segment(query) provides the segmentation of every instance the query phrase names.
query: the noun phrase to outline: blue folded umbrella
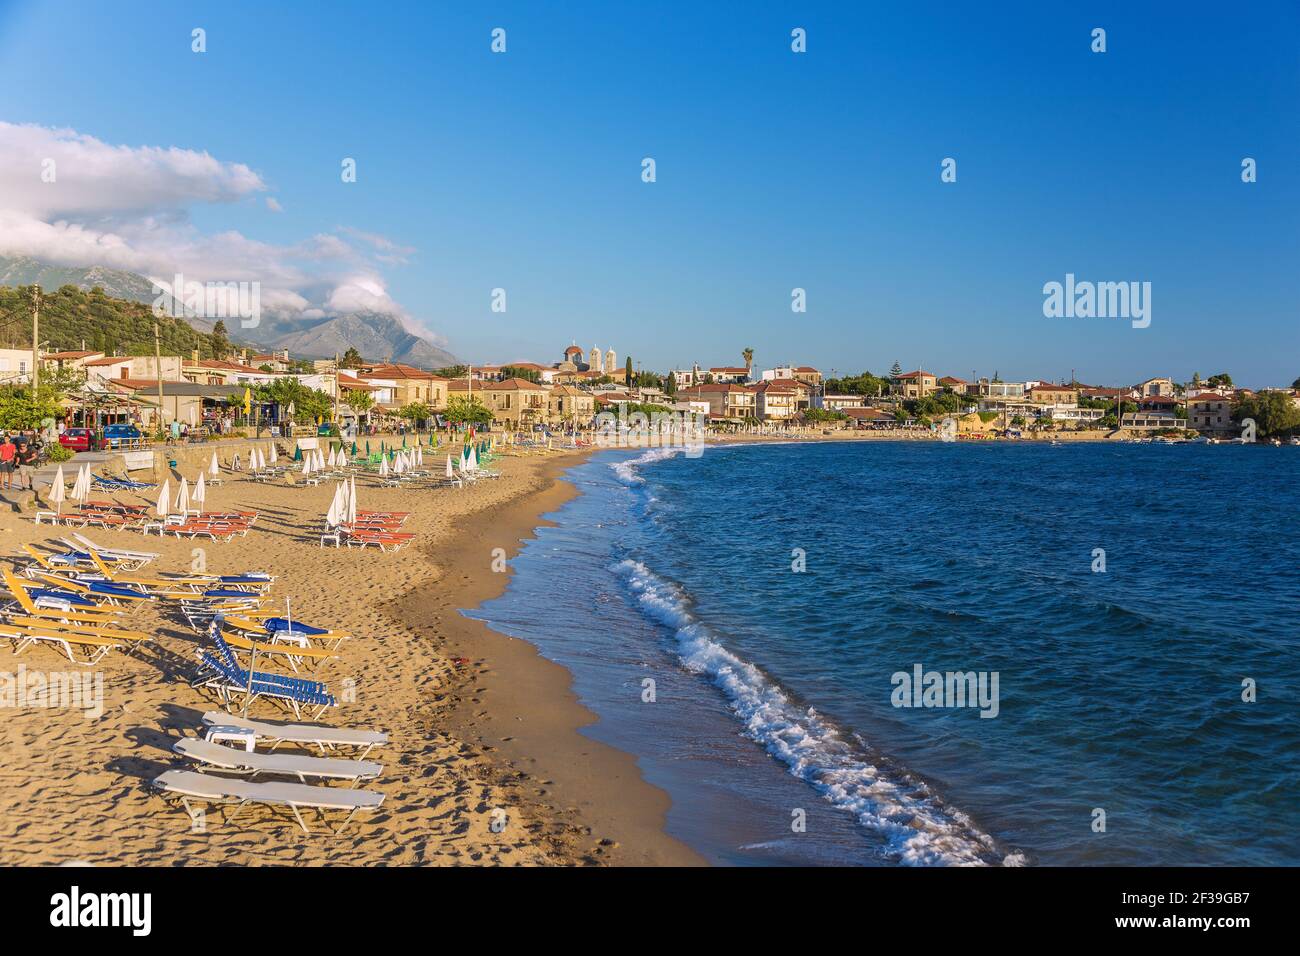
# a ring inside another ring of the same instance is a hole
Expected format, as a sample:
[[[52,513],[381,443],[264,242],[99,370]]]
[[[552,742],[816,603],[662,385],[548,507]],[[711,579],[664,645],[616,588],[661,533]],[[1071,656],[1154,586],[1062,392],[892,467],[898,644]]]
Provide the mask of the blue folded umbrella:
[[[316,628],[299,621],[290,622],[287,618],[269,618],[264,623],[265,629],[271,633],[281,632],[300,633],[308,635],[315,635],[327,633],[329,629]]]
[[[28,595],[35,599],[42,597],[67,601],[70,603],[87,606],[95,606],[96,602],[77,593],[54,589],[37,588],[28,590]]]
[[[270,579],[270,575],[266,574],[255,574],[233,575],[220,576],[219,581],[228,584],[255,583],[267,583]]]
[[[140,598],[145,596],[140,591],[102,581],[91,580],[82,582],[86,584],[93,593],[104,594],[114,596]]]

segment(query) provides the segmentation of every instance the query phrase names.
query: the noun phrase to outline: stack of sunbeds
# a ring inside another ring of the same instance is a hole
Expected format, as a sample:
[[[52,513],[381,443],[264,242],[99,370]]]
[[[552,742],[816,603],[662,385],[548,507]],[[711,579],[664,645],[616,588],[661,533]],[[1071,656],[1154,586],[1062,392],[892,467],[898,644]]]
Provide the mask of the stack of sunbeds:
[[[207,512],[196,515],[188,515],[179,523],[165,525],[161,530],[165,533],[172,533],[179,537],[207,537],[214,541],[229,541],[238,536],[245,536],[258,518],[258,512],[238,511],[228,512]]]
[[[358,812],[378,810],[385,796],[372,791],[330,786],[331,782],[359,783],[377,779],[383,766],[365,759],[373,748],[389,742],[382,732],[343,729],[307,724],[283,724],[258,721],[218,711],[203,714],[204,737],[184,737],[174,744],[173,751],[198,770],[168,770],[152,781],[153,789],[166,798],[178,799],[193,820],[196,812],[193,803],[208,803],[235,807],[227,822],[231,822],[247,805],[263,805],[275,810],[287,809],[304,832],[309,832],[302,811],[317,810],[323,819],[329,810],[347,813],[335,832],[341,832]],[[301,750],[318,749],[322,755],[342,750],[361,751],[355,759],[338,756],[318,756],[279,752],[284,744]],[[277,777],[297,782],[276,781]]]

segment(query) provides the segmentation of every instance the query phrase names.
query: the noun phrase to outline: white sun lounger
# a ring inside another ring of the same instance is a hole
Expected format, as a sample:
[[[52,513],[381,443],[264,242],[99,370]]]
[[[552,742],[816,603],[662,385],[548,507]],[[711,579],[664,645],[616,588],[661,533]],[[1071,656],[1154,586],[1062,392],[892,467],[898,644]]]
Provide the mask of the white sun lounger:
[[[199,738],[185,738],[177,741],[172,748],[175,753],[204,765],[250,776],[265,774],[293,776],[307,784],[309,778],[347,780],[354,783],[378,777],[382,770],[382,765],[369,761],[251,752],[236,749]]]
[[[281,743],[312,744],[324,751],[333,747],[354,747],[363,748],[360,758],[364,758],[373,747],[388,743],[388,735],[382,732],[336,728],[318,725],[294,724],[277,724],[249,719],[242,716],[221,711],[209,711],[202,716],[203,724],[210,726],[233,726],[253,730],[257,737],[271,742],[273,749]]]
[[[88,549],[118,561],[135,564],[130,570],[137,570],[151,561],[160,557],[160,553],[137,551],[115,548],[106,548],[97,544],[78,532],[74,532],[72,536],[79,544],[75,546],[75,550],[81,550]]]
[[[169,770],[152,780],[152,786],[162,793],[179,798],[192,820],[195,814],[190,801],[237,805],[228,820],[232,821],[246,804],[257,803],[275,807],[288,807],[304,832],[310,832],[301,815],[301,809],[333,810],[348,811],[347,817],[335,832],[341,832],[358,810],[380,808],[384,798],[383,794],[370,791],[316,786],[285,782],[261,783],[181,770]]]

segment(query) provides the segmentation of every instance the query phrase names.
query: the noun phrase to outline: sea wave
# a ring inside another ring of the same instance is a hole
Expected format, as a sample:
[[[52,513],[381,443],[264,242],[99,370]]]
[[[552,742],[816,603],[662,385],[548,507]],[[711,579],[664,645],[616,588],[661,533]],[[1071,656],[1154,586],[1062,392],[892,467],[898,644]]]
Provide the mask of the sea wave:
[[[922,782],[873,762],[861,750],[847,743],[839,730],[809,707],[801,707],[756,667],[727,650],[690,611],[690,601],[679,586],[659,576],[641,562],[629,559],[614,566],[646,615],[674,630],[680,659],[686,668],[711,679],[726,695],[749,736],[835,806],[853,814],[860,825],[880,835],[892,860],[908,865],[1020,865],[1027,861],[1021,853],[1004,853],[990,836],[980,831],[964,813],[945,804]],[[649,453],[625,464],[653,460]]]
[[[638,485],[644,483],[644,479],[636,472],[639,466],[666,459],[681,453],[685,449],[679,448],[653,448],[634,458],[614,462],[609,465],[621,482],[627,485]]]

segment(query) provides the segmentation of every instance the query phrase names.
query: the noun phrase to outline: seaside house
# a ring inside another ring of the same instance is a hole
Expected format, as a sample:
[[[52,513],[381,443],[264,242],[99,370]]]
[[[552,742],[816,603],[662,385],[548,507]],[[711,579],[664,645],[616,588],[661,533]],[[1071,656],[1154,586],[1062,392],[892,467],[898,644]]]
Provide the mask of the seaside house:
[[[867,408],[867,401],[865,396],[854,394],[832,394],[830,395],[813,395],[812,400],[812,407],[834,412],[841,412],[850,408]]]
[[[756,417],[765,422],[785,422],[795,417],[800,408],[799,402],[800,390],[794,380],[765,380],[755,386],[756,398]]]
[[[975,385],[975,393],[983,398],[996,399],[1010,399],[1021,400],[1025,397],[1026,389],[1026,382],[1012,382],[992,381],[986,378],[980,378]]]
[[[1171,379],[1164,377],[1158,377],[1144,381],[1135,387],[1139,398],[1144,398],[1156,396],[1165,396],[1174,397],[1176,393],[1175,385]]]
[[[41,360],[43,367],[52,367],[57,370],[76,370],[85,375],[85,365],[87,361],[105,357],[103,352],[95,351],[60,351],[42,355]],[[17,364],[11,360],[9,365],[5,365],[5,358],[0,354],[0,380],[7,380],[7,373],[11,367],[16,369]],[[27,352],[23,361],[30,362],[30,350],[22,350]],[[0,353],[6,353],[20,351],[4,349]]]
[[[728,384],[732,383],[741,384],[747,382],[750,374],[749,369],[742,366],[738,367],[711,367],[708,371],[708,379],[715,384]]]
[[[493,415],[494,423],[513,428],[525,428],[548,421],[549,412],[549,389],[521,378],[512,378],[499,382],[484,383],[481,390],[475,391]]]
[[[375,393],[375,402],[387,411],[395,411],[415,403],[425,404],[435,411],[446,410],[449,380],[399,362],[364,366],[356,371],[356,378],[379,387]]]
[[[276,352],[251,355],[248,360],[248,364],[255,368],[260,369],[265,366],[276,372],[288,372],[292,367],[288,349],[283,349]]]
[[[731,383],[709,383],[695,386],[677,393],[679,401],[688,401],[693,403],[707,403],[708,409],[706,413],[711,419],[739,422],[749,418],[757,418],[757,389],[753,386]]]
[[[550,390],[548,400],[548,413],[551,420],[570,425],[587,425],[595,415],[595,399],[592,394],[570,385],[559,385]]]
[[[965,394],[972,389],[972,384],[962,379],[952,376],[946,376],[938,380],[938,386],[942,389],[946,389],[957,394]]]
[[[1191,396],[1187,399],[1188,419],[1189,426],[1202,434],[1211,436],[1231,434],[1236,435],[1240,427],[1232,418],[1232,399],[1216,392],[1202,392]]]
[[[1071,386],[1046,383],[1039,383],[1030,388],[1028,394],[1030,401],[1036,404],[1059,406],[1076,406],[1079,398],[1079,391]]]
[[[151,356],[132,356],[110,357],[87,360],[84,364],[88,381],[100,383],[130,379],[135,380],[147,379],[177,382],[185,380],[182,374],[183,359],[179,356],[163,356],[159,359]]]
[[[903,373],[891,379],[891,394],[906,400],[923,398],[937,391],[938,385],[936,376],[923,370],[916,370],[911,372]]]

